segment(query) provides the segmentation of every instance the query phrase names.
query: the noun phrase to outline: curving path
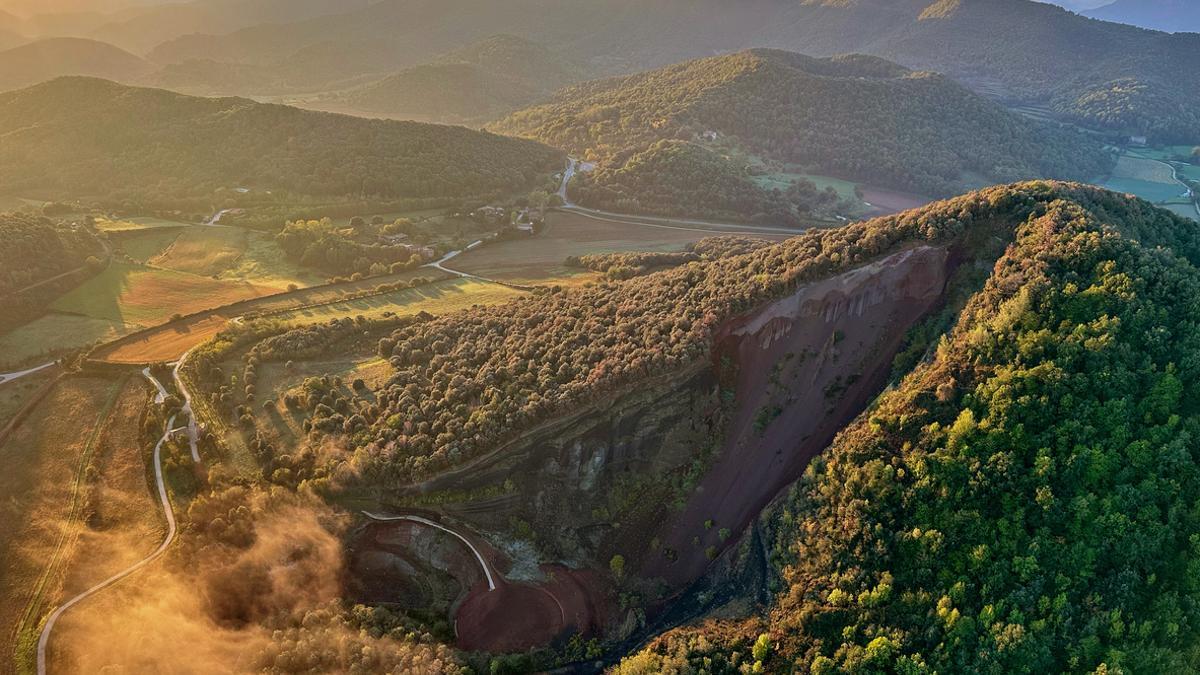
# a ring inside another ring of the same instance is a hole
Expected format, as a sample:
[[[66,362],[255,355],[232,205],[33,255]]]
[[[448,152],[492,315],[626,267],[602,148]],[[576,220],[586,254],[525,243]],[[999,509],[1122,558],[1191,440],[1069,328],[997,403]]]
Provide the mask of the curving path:
[[[164,482],[161,458],[161,450],[166,441],[173,435],[174,415],[166,425],[167,429],[154,448],[153,456],[155,476],[159,499],[167,521],[168,528],[166,538],[155,551],[135,564],[72,598],[56,609],[49,617],[40,634],[37,649],[37,675],[45,675],[47,671],[46,658],[47,648],[54,628],[57,622],[66,611],[94,595],[126,578],[162,556],[174,541],[177,534],[177,524]],[[146,372],[147,378],[161,391],[165,391],[160,383]]]
[[[5,374],[0,374],[0,384],[4,384],[36,373],[54,366],[58,362],[51,362],[27,370]]]
[[[448,533],[463,542],[472,552],[483,569],[488,583],[489,592],[496,590],[496,584],[492,569],[480,552],[470,540],[461,534],[434,521],[418,516],[407,515],[393,516],[386,516],[364,511],[363,514],[370,519],[377,522],[411,522],[421,524]]]
[[[188,349],[175,364],[172,374],[177,388],[184,398],[182,413],[188,417],[187,429],[191,454],[194,464],[201,464],[201,459],[198,449],[199,428],[194,411],[192,395],[185,385],[181,375],[181,368],[192,351]]]

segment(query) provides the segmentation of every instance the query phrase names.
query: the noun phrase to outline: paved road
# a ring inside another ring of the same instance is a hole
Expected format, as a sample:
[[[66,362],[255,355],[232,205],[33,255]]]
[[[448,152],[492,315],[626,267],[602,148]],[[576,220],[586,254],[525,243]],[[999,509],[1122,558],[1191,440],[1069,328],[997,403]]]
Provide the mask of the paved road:
[[[0,374],[0,384],[4,384],[41,371],[56,365],[57,362],[51,362],[30,369],[13,373],[4,374]]]
[[[448,533],[463,542],[475,556],[484,571],[490,591],[494,591],[497,586],[490,566],[479,551],[470,540],[461,534],[434,521],[419,516],[409,515],[386,516],[363,511],[364,515],[375,522],[411,522],[421,524]]]
[[[166,424],[167,429],[154,448],[153,457],[155,476],[159,500],[164,512],[168,527],[166,537],[155,551],[135,564],[67,601],[52,613],[43,628],[39,638],[37,650],[37,675],[47,675],[46,654],[50,638],[57,622],[65,612],[92,596],[126,578],[149,564],[161,556],[175,540],[177,533],[176,519],[168,496],[163,476],[161,456],[162,447],[174,432],[174,416]],[[147,378],[161,391],[165,391],[160,383],[147,373]]]
[[[192,350],[188,350],[175,365],[172,374],[177,388],[184,397],[184,404],[182,410],[182,414],[186,415],[188,419],[187,432],[188,430],[189,446],[194,464],[200,464],[201,460],[198,449],[198,440],[199,432],[198,425],[194,411],[192,395],[185,385],[181,376],[181,369]]]

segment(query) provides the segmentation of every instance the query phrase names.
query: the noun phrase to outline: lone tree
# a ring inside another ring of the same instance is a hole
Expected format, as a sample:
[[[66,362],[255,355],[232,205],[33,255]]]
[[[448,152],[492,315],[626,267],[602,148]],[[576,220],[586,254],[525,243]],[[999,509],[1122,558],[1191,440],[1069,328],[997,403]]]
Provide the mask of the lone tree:
[[[619,554],[615,554],[610,561],[610,569],[615,578],[619,580],[623,578],[625,570],[625,558]]]

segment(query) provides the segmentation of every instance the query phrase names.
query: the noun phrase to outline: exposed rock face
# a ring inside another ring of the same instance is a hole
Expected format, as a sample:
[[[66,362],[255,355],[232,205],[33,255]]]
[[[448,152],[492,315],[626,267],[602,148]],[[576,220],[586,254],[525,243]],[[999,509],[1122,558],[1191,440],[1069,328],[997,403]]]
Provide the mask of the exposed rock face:
[[[512,568],[556,562],[607,573],[611,557],[619,554],[650,596],[674,595],[704,575],[714,559],[736,543],[767,504],[801,475],[809,462],[883,389],[907,330],[940,304],[951,268],[948,250],[925,246],[907,249],[835,277],[806,285],[791,295],[728,322],[717,335],[711,361],[546,425],[482,460],[397,495],[397,507],[414,497],[455,494],[460,497],[437,502],[439,511],[481,533],[507,554]],[[510,544],[521,529],[535,538],[538,560],[523,560],[534,549]]]

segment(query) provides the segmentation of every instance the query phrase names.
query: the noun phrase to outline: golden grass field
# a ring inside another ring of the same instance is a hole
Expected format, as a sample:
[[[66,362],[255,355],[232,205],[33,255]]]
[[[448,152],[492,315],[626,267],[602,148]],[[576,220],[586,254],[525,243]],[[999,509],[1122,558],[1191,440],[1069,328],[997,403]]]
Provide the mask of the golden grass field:
[[[6,571],[0,578],[0,635],[4,645],[2,663],[11,664],[15,649],[19,649],[23,664],[28,666],[41,618],[62,593],[64,564],[81,531],[87,492],[87,465],[95,456],[102,428],[117,405],[122,386],[118,380],[73,377],[63,379],[0,449],[5,461],[5,471],[0,472],[0,494],[6,495],[0,510],[0,568]]]
[[[111,320],[52,312],[0,336],[0,371],[16,370],[16,364],[37,363],[49,360],[49,354],[61,350],[80,348],[93,343],[106,343],[134,332],[138,327]]]
[[[174,314],[188,314],[271,293],[272,289],[243,282],[219,281],[190,274],[123,263],[113,263],[104,271],[60,298],[51,306],[53,310],[141,326],[151,326],[165,322]]]
[[[320,303],[331,303],[385,283],[407,282],[417,277],[436,278],[445,274],[432,270],[420,270],[331,286],[317,287],[263,297],[233,308],[208,311],[135,334],[106,346],[92,356],[96,359],[113,363],[135,364],[174,360],[194,346],[214,336],[233,318],[251,312],[280,312]]]

